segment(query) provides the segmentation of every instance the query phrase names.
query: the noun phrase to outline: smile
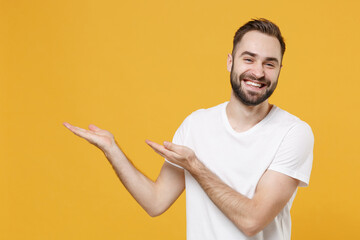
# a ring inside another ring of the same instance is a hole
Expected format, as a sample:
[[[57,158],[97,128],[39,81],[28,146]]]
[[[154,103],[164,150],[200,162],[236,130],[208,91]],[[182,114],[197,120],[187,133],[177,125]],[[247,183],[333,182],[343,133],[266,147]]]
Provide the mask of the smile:
[[[260,83],[248,80],[246,80],[244,79],[245,84],[247,84],[247,85],[259,88],[261,88],[265,86],[265,84]]]

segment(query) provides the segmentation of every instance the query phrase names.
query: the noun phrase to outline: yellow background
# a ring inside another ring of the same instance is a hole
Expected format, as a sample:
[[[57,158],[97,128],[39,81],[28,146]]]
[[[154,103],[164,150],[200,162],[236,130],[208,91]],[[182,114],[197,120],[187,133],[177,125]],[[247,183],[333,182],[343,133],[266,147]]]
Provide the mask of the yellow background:
[[[293,226],[292,239],[357,239],[360,220],[359,201],[359,107],[360,6],[358,1],[313,0],[297,1],[174,1],[164,0],[142,1],[83,1],[69,0],[55,1],[41,0],[25,1],[1,0],[0,7],[0,239],[185,239],[185,208],[184,195],[162,216],[155,218],[148,217],[121,185],[104,156],[99,150],[73,135],[61,125],[64,120],[82,127],[93,123],[112,132],[125,152],[139,168],[151,178],[155,179],[164,160],[143,142],[147,138],[159,142],[172,139],[172,135],[186,116],[196,109],[210,107],[229,100],[230,93],[229,74],[226,69],[226,57],[232,47],[232,37],[239,26],[255,16],[269,18],[280,26],[287,44],[283,67],[277,90],[270,101],[311,124],[315,137],[314,165],[309,188],[299,189],[292,211]]]

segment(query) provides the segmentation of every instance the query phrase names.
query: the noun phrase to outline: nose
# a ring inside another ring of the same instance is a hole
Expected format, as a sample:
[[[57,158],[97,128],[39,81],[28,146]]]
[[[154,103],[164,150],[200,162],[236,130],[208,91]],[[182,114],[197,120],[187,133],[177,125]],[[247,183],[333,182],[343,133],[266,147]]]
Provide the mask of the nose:
[[[252,70],[252,74],[258,79],[262,78],[262,76],[263,78],[265,74],[264,73],[264,69],[262,64],[258,63],[256,64],[254,64]]]

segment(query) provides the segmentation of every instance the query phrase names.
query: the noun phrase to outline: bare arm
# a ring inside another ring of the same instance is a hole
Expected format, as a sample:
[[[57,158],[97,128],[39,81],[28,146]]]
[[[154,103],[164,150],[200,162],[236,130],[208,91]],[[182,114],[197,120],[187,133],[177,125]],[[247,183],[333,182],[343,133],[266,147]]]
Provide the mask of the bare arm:
[[[114,169],[121,182],[129,192],[150,216],[157,216],[167,210],[183,191],[185,187],[184,178],[184,170],[175,167],[170,164],[165,162],[156,181],[154,182],[139,171],[134,166],[127,158],[118,146],[113,136],[110,132],[99,128],[94,125],[89,125],[89,130],[73,126],[68,123],[64,123],[65,126],[76,135],[87,140],[89,142],[102,150]]]
[[[213,173],[202,164],[197,163],[198,167],[192,169],[191,174],[198,182],[210,198],[221,211],[241,230],[248,236],[252,236],[254,235],[266,227],[279,213],[290,199],[297,187],[299,181],[276,171],[269,170],[264,173],[259,182],[253,198],[251,199],[235,191],[227,185]]]
[[[270,170],[266,171],[260,180],[253,198],[251,199],[237,192],[227,185],[217,176],[199,161],[192,150],[186,147],[167,142],[163,146],[150,141],[146,141],[156,152],[165,157],[172,162],[186,169],[198,182],[210,198],[221,211],[245,234],[249,236],[253,236],[264,228],[269,223],[270,223],[286,204],[294,193],[298,185],[299,181],[281,173]]]

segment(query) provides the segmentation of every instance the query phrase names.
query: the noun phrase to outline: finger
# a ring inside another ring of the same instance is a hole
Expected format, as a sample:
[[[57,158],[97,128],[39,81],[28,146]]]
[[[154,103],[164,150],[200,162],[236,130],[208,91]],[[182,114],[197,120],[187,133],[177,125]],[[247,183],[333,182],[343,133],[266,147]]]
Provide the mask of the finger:
[[[149,140],[146,140],[146,143],[156,152],[164,157],[169,158],[170,158],[174,157],[172,152],[169,150],[168,150],[163,146],[157,143],[153,142]]]
[[[88,127],[90,130],[96,132],[101,130],[103,130],[98,127],[92,124],[91,123]]]
[[[165,158],[167,157],[163,154],[163,153],[159,151],[155,148],[149,144],[149,145],[156,153]]]
[[[167,158],[164,154],[160,152],[155,149],[153,149],[156,153],[165,158]]]
[[[75,132],[77,128],[78,130],[78,127],[76,127],[66,122],[64,122],[63,125],[67,128],[74,133],[74,130]]]
[[[84,129],[83,129],[79,127],[74,126],[66,122],[63,123],[65,127],[66,127],[72,132],[76,135],[80,137],[87,139],[85,140],[90,140],[92,139],[92,135],[88,130]]]
[[[91,140],[92,136],[93,135],[84,129],[79,128],[75,127],[76,128],[71,131],[74,133],[74,134],[87,140]]]
[[[173,142],[164,141],[164,147],[169,150],[174,151],[172,152],[179,153],[180,151],[182,146],[172,143]]]
[[[172,161],[173,158],[168,156],[161,152],[153,148],[152,148],[155,152],[164,158],[172,162],[173,160]]]
[[[70,123],[64,122],[63,121],[63,125],[67,128],[70,129],[72,126]]]
[[[165,149],[163,146],[157,143],[153,142],[149,140],[145,140],[146,143],[153,149],[160,152],[163,152]]]
[[[153,148],[154,151],[167,160],[171,162],[173,162],[172,158],[169,157],[158,151],[154,149]]]

